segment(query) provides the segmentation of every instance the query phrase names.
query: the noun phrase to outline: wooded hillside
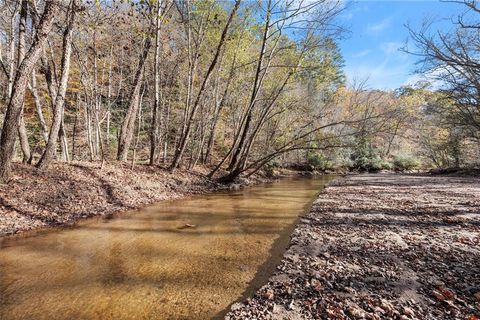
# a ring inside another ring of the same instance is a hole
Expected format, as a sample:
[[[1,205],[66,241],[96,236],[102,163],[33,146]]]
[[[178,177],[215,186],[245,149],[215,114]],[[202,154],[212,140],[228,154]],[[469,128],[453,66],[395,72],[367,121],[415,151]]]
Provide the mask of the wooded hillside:
[[[0,174],[2,182],[8,181],[12,161],[17,157],[40,168],[46,168],[54,161],[124,161],[164,166],[173,170],[181,166],[191,169],[200,164],[210,167],[210,176],[228,182],[243,174],[251,174],[263,167],[304,163],[319,169],[339,168],[373,170],[398,168],[472,166],[479,162],[479,125],[478,5],[467,1],[468,15],[460,16],[453,33],[436,35],[428,28],[411,31],[414,46],[405,50],[422,57],[422,73],[432,73],[444,82],[439,90],[427,82],[391,91],[369,90],[364,82],[346,83],[342,70],[343,59],[336,43],[346,31],[336,18],[346,7],[341,1],[233,1],[229,2],[178,0],[139,1],[23,0],[0,0],[0,76],[2,131],[0,146]]]

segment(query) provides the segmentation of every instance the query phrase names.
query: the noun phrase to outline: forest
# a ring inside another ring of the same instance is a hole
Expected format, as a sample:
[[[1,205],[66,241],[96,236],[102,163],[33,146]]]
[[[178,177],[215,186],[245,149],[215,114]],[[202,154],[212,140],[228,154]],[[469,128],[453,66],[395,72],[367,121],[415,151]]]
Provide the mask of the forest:
[[[206,165],[210,168],[208,176],[230,181],[241,175],[250,175],[261,168],[305,163],[323,169],[367,170],[473,166],[478,164],[480,116],[479,110],[478,5],[468,1],[463,4],[474,12],[459,17],[451,32],[437,35],[426,26],[421,30],[411,30],[411,42],[406,50],[419,58],[418,72],[431,75],[430,80],[388,91],[369,89],[365,79],[347,82],[342,70],[343,60],[337,42],[346,31],[336,18],[347,6],[339,1],[246,2],[186,1],[25,1],[1,2],[0,77],[2,126],[0,163],[1,181],[8,182],[12,162],[17,160],[42,168],[48,167],[52,161],[94,161],[100,163],[118,161],[164,166],[171,170]]]
[[[277,0],[0,0],[0,320],[163,319],[289,320],[310,319],[480,320],[480,1],[474,0],[409,1]]]

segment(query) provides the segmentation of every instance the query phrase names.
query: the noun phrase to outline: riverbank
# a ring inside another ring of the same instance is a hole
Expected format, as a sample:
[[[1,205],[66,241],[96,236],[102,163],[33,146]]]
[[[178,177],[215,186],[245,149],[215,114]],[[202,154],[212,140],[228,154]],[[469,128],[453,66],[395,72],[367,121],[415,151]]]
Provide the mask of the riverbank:
[[[474,320],[480,318],[480,184],[478,177],[458,177],[384,174],[370,175],[365,174],[336,179],[318,198],[309,213],[303,217],[293,233],[290,246],[275,274],[253,297],[244,302],[234,304],[225,319],[463,319]]]
[[[189,195],[209,192],[229,188],[237,188],[247,185],[268,181],[268,179],[257,175],[249,179],[243,179],[235,185],[221,185],[206,177],[207,169],[202,167],[197,171],[178,170],[172,173],[163,168],[138,165],[132,169],[130,164],[115,162],[106,164],[101,169],[99,163],[83,162],[71,162],[70,164],[60,163],[55,163],[47,170],[41,171],[32,166],[18,164],[14,164],[14,175],[8,185],[0,185],[0,236],[10,235],[32,230],[72,224],[79,220],[95,216],[108,216],[118,212],[140,208],[152,203],[179,198]]]

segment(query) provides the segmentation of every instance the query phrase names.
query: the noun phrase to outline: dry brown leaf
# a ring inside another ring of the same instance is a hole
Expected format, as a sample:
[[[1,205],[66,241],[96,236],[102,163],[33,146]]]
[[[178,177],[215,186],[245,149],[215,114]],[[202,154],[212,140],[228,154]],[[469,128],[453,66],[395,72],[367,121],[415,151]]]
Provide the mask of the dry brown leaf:
[[[455,295],[451,290],[447,288],[439,287],[438,290],[445,298],[449,300],[453,300],[455,299]]]

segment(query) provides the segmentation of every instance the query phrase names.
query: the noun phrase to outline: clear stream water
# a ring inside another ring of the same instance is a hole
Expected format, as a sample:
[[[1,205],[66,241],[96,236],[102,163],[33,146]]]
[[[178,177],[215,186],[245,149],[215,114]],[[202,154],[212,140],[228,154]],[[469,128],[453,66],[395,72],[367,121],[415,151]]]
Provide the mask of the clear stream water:
[[[288,179],[231,192],[221,192],[164,202],[133,212],[119,215],[112,219],[97,219],[84,221],[72,228],[53,229],[27,237],[0,239],[0,320],[27,319],[31,320],[48,319],[209,319],[222,317],[231,303],[245,298],[265,283],[281,259],[298,216],[307,210],[315,196],[332,177],[325,176],[311,179]],[[186,224],[196,225],[196,228],[182,228]]]

